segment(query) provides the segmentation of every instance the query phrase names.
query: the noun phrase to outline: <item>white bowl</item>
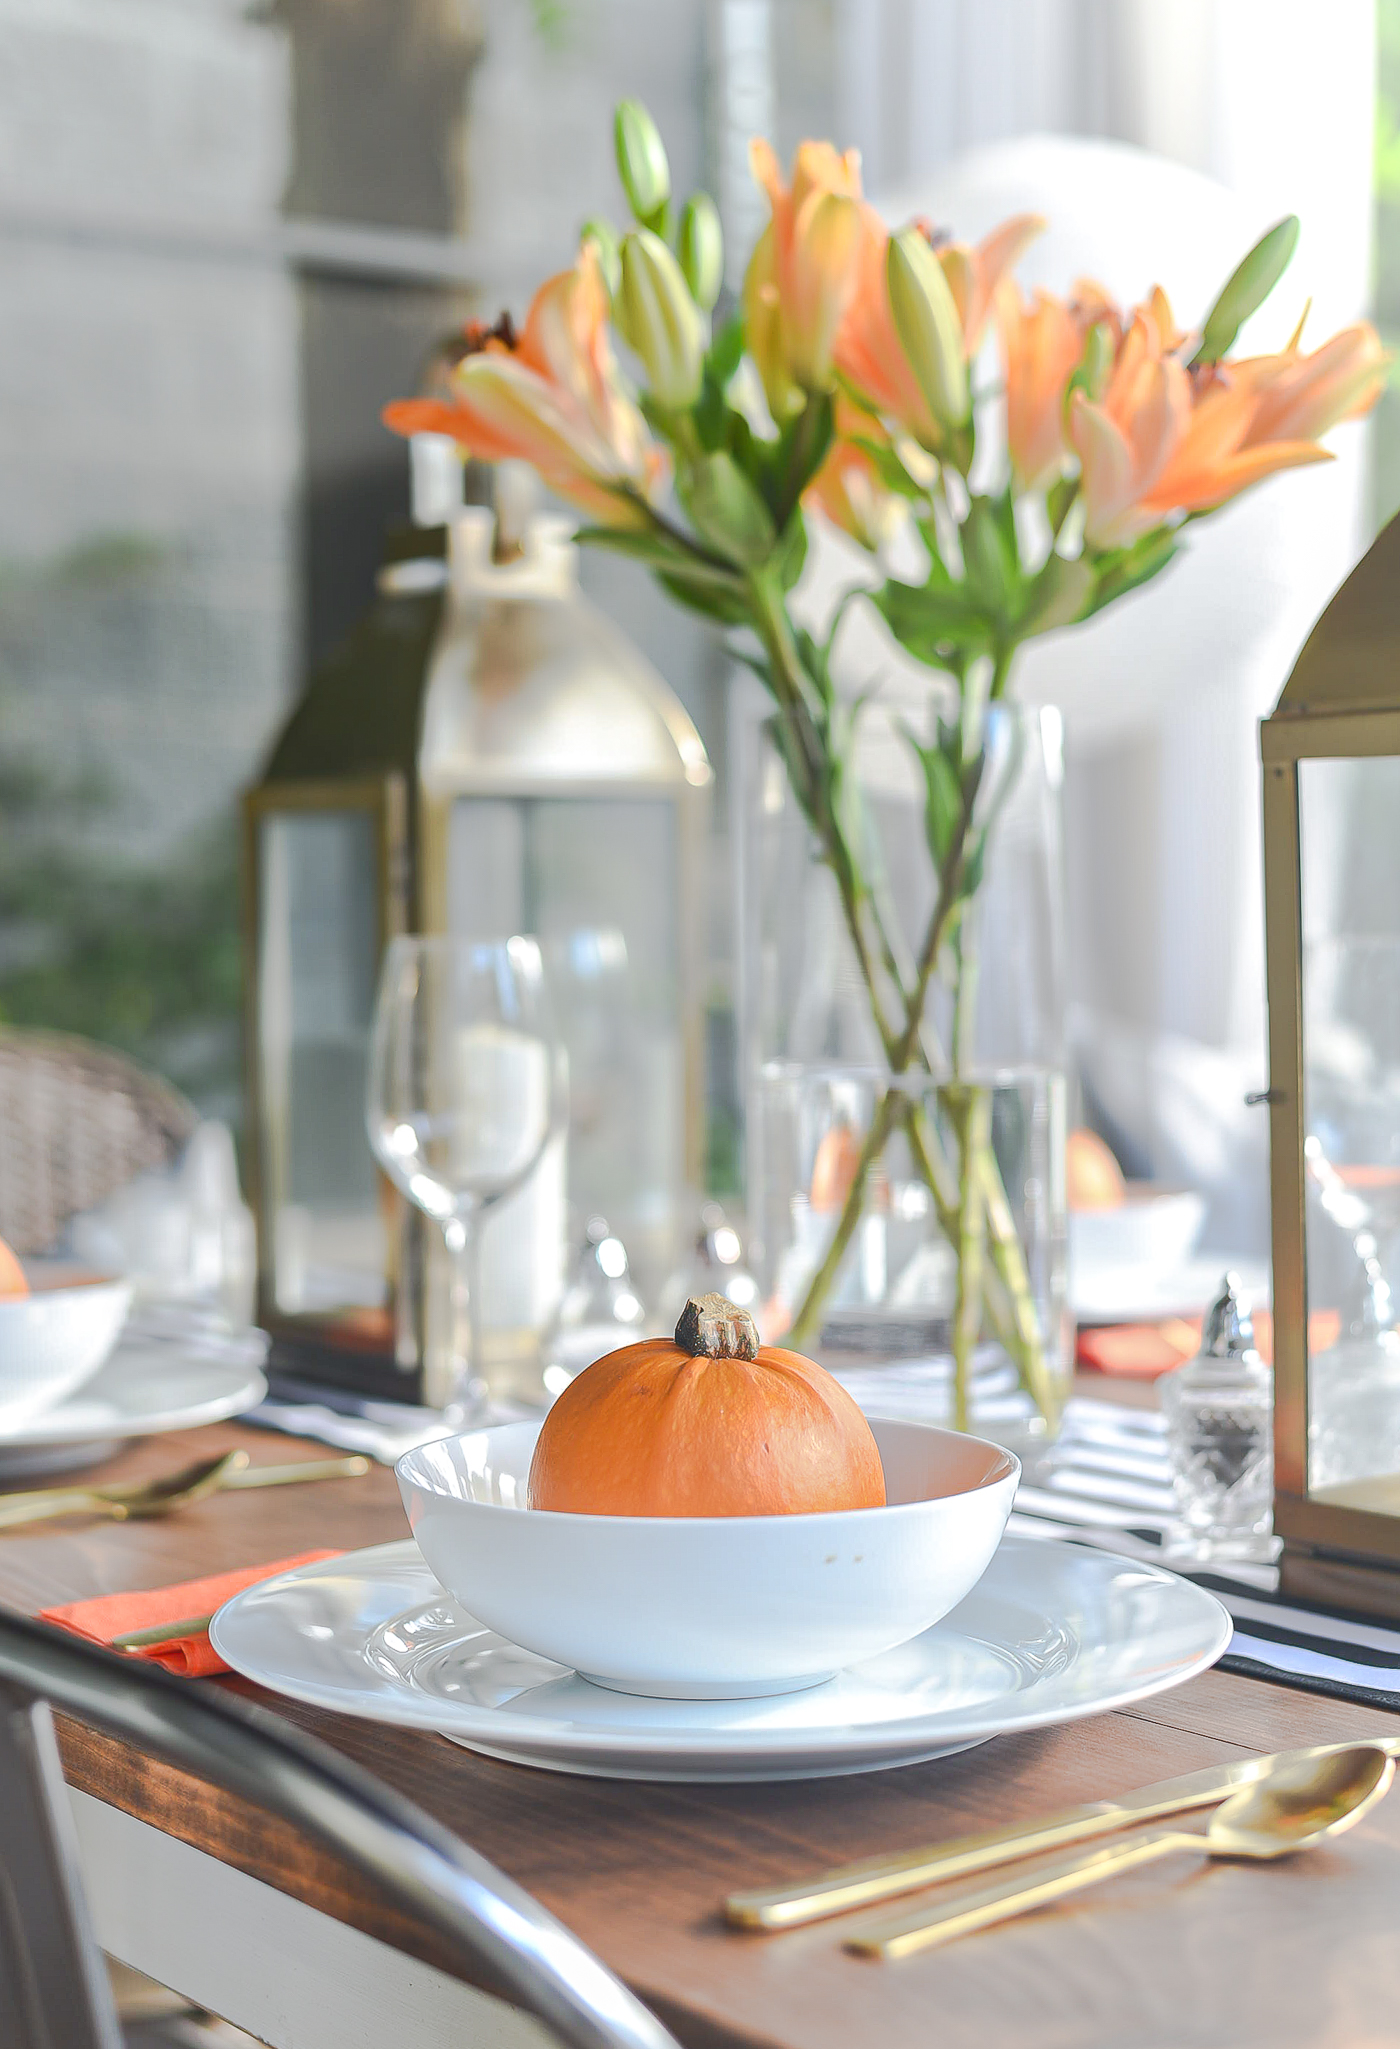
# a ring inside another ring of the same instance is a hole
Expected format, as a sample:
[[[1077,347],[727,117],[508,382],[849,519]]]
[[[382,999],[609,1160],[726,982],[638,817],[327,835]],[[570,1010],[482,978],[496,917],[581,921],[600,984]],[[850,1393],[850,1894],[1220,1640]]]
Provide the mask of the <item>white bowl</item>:
[[[401,1458],[395,1470],[413,1535],[434,1575],[477,1619],[505,1638],[617,1691],[685,1699],[718,1699],[796,1691],[908,1641],[948,1613],[975,1585],[998,1548],[1021,1470],[1016,1459],[996,1445],[921,1423],[871,1420],[885,1468],[887,1506],[836,1513],[716,1518],[634,1518],[531,1510],[527,1506],[527,1476],[540,1423],[507,1424],[420,1446]]]
[[[1115,1208],[1071,1212],[1069,1219],[1069,1245],[1071,1264],[1076,1276],[1110,1269],[1150,1267],[1161,1272],[1174,1272],[1188,1259],[1200,1232],[1207,1207],[1205,1196],[1193,1190],[1165,1190],[1152,1183],[1127,1183],[1127,1201]]]
[[[128,1315],[132,1292],[129,1282],[119,1280],[102,1280],[36,1290],[28,1296],[0,1298],[0,1434],[61,1403],[101,1367],[113,1350]]]

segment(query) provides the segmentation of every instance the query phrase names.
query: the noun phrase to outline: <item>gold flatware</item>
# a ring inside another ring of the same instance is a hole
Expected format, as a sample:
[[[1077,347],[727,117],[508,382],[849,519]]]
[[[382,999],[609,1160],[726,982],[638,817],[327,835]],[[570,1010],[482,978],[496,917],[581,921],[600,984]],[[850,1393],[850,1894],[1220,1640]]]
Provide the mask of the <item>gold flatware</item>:
[[[360,1475],[370,1470],[371,1462],[361,1454],[307,1463],[251,1467],[247,1452],[240,1448],[192,1464],[153,1481],[113,1483],[96,1487],[59,1487],[0,1496],[0,1530],[79,1513],[119,1521],[165,1516],[221,1490],[255,1488]]]
[[[0,1497],[0,1528],[11,1528],[73,1514],[85,1514],[120,1521],[165,1515],[217,1491],[231,1473],[248,1465],[248,1453],[240,1449],[190,1465],[154,1481],[92,1488],[52,1488]]]
[[[1011,1918],[1095,1884],[1109,1876],[1184,1850],[1216,1858],[1270,1861],[1291,1855],[1352,1827],[1386,1795],[1395,1773],[1395,1759],[1381,1745],[1357,1744],[1339,1748],[1326,1757],[1284,1764],[1221,1803],[1202,1834],[1166,1829],[1060,1861],[1026,1878],[1013,1880],[862,1929],[846,1938],[843,1947],[854,1953],[892,1961]]]
[[[152,1647],[175,1642],[207,1630],[213,1618],[213,1611],[199,1616],[190,1617],[125,1633],[112,1638],[110,1647],[121,1651]]]
[[[365,1455],[352,1454],[333,1459],[288,1464],[248,1467],[232,1472],[223,1484],[226,1489],[237,1490],[314,1482],[340,1477],[360,1476],[370,1472],[373,1461]]]
[[[1217,1805],[1239,1788],[1256,1782],[1280,1767],[1330,1756],[1352,1746],[1332,1743],[1240,1759],[1144,1786],[1118,1800],[1083,1804],[1028,1827],[1015,1824],[836,1868],[803,1882],[736,1892],[725,1901],[725,1916],[737,1927],[774,1931],[795,1927],[937,1883],[1177,1813]],[[1392,1757],[1400,1757],[1400,1737],[1371,1739]]]

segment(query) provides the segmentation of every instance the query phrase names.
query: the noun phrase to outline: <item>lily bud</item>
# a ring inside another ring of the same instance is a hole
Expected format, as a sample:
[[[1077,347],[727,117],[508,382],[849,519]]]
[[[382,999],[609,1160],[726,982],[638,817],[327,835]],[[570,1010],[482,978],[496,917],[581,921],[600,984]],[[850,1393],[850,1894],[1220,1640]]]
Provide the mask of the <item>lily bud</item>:
[[[887,287],[891,314],[902,347],[931,413],[943,429],[956,430],[967,422],[970,412],[970,391],[963,344],[963,332],[953,295],[941,265],[919,228],[911,227],[890,238],[886,264]]]
[[[646,108],[638,101],[624,100],[616,107],[614,135],[618,172],[629,204],[637,220],[647,226],[657,226],[669,201],[671,189],[668,161],[660,133]]]
[[[580,247],[589,243],[593,244],[602,277],[611,298],[616,296],[620,280],[619,242],[616,232],[607,220],[597,217],[592,217],[584,223],[580,233]]]
[[[1240,327],[1263,302],[1277,284],[1292,257],[1299,238],[1300,224],[1296,215],[1287,216],[1266,233],[1247,254],[1229,278],[1206,319],[1195,362],[1216,363],[1234,345]]]
[[[677,240],[677,256],[687,283],[698,305],[707,312],[714,308],[723,280],[723,236],[719,213],[713,201],[707,194],[699,193],[689,199],[681,215]]]
[[[614,319],[626,341],[646,367],[652,397],[667,409],[681,409],[693,404],[699,395],[708,324],[696,304],[675,257],[661,238],[645,228],[630,232],[622,241],[620,255],[620,284],[614,306]]]

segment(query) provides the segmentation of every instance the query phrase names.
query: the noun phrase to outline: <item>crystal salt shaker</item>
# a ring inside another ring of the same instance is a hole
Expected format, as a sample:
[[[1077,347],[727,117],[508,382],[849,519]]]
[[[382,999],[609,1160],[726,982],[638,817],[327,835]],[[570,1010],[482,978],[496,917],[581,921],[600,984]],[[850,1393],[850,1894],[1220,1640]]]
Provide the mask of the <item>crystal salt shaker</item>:
[[[1173,1562],[1203,1565],[1225,1560],[1269,1562],[1279,1549],[1272,1533],[1273,1460],[1272,1455],[1273,1376],[1255,1349],[1248,1302],[1240,1298],[1236,1276],[1228,1273],[1207,1315],[1198,1355],[1162,1379],[1161,1388],[1179,1517],[1168,1534],[1164,1555]]]

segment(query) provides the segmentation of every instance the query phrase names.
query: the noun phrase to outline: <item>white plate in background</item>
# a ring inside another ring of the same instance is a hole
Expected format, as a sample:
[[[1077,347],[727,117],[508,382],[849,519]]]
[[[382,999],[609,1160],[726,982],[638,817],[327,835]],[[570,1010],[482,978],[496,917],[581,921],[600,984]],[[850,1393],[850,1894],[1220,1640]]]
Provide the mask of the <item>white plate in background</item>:
[[[1255,1308],[1267,1306],[1270,1299],[1270,1270],[1267,1262],[1215,1253],[1200,1254],[1173,1270],[1143,1265],[1101,1266],[1070,1265],[1070,1311],[1080,1324],[1111,1324],[1152,1321],[1174,1316],[1193,1316],[1203,1313],[1217,1295],[1224,1273],[1233,1272]]]
[[[246,1339],[221,1346],[215,1355],[197,1344],[128,1334],[93,1378],[62,1403],[0,1433],[0,1480],[77,1469],[107,1456],[125,1440],[227,1420],[257,1405],[268,1391],[260,1362],[266,1348],[261,1333],[249,1333]]]

